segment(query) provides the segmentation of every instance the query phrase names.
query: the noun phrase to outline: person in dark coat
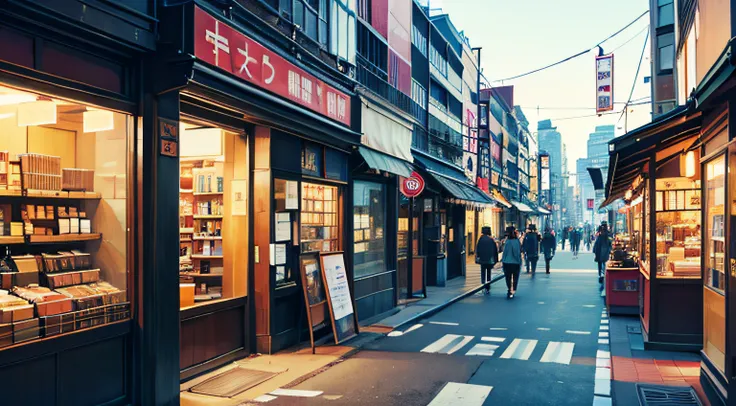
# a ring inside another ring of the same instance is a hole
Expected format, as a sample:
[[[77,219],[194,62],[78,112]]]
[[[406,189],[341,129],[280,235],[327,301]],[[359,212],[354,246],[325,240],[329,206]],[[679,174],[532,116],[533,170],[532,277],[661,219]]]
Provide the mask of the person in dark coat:
[[[490,227],[482,227],[482,234],[477,243],[476,248],[476,263],[480,264],[481,272],[481,281],[485,286],[485,294],[489,294],[490,290],[490,285],[492,270],[496,263],[498,263],[498,247],[496,241],[491,236],[491,231]]]
[[[544,256],[546,272],[548,274],[550,274],[550,269],[551,261],[555,254],[557,245],[556,238],[554,234],[551,229],[547,228],[542,238],[541,245],[542,252]]]
[[[514,226],[508,226],[506,229],[506,235],[503,246],[501,260],[508,290],[506,298],[513,299],[517,289],[521,263],[521,245],[518,239],[518,234]]]
[[[573,259],[577,259],[579,249],[582,236],[582,230],[578,228],[571,228],[570,235],[570,242],[571,250],[573,253]]]
[[[527,273],[529,273],[531,267],[531,273],[535,274],[539,255],[539,246],[541,238],[536,229],[536,225],[529,223],[527,232],[524,236],[522,246],[522,252],[524,253]]]
[[[562,232],[562,244],[561,248],[564,252],[565,248],[566,240],[568,240],[569,236],[569,227],[565,226],[567,227],[563,227]]]
[[[605,265],[608,260],[609,260],[612,248],[612,243],[608,231],[607,226],[601,225],[598,230],[597,236],[593,248],[595,259],[598,265],[599,283],[602,283],[604,279]]]

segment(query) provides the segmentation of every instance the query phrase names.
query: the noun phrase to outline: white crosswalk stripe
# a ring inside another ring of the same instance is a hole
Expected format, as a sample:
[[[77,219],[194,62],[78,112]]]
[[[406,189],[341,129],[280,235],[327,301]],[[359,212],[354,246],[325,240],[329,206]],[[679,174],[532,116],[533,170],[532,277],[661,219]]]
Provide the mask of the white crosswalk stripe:
[[[441,338],[422,349],[421,352],[428,353],[452,354],[462,348],[474,338],[474,336],[469,336],[450,334],[446,334]]]
[[[568,365],[570,364],[574,347],[574,343],[564,342],[549,342],[540,362],[545,363],[556,363]]]
[[[483,336],[485,337],[481,337],[481,341],[490,342],[496,342],[500,343],[505,341],[505,338],[501,337],[489,337]]]
[[[473,346],[465,355],[468,356],[489,356],[487,357],[493,356],[495,352],[499,347],[498,345],[488,344],[484,344],[480,343]]]
[[[468,384],[448,382],[428,406],[453,406],[457,405],[472,406],[481,406],[489,395],[493,387],[489,386]]]
[[[537,344],[538,340],[526,339],[521,339],[515,338],[506,350],[499,358],[506,359],[513,359],[528,360]]]

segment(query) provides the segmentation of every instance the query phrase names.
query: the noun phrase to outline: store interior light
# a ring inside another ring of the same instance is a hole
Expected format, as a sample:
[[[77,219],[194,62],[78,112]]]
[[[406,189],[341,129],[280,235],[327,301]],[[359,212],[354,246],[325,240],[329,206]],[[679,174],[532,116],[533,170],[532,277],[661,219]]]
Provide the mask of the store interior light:
[[[86,133],[114,130],[114,116],[111,111],[99,110],[89,110],[84,112],[83,113],[83,132]]]
[[[57,124],[57,106],[52,100],[38,100],[37,101],[27,102],[18,104],[17,111],[17,126],[33,126],[53,124]]]
[[[633,193],[631,189],[630,189],[626,191],[625,195],[625,199],[626,201],[630,201],[632,197]]]
[[[696,173],[696,164],[695,153],[694,151],[690,151],[686,153],[685,158],[685,177],[694,177]]]
[[[36,96],[31,94],[19,93],[13,94],[0,94],[0,106],[9,106],[18,104],[23,103],[32,102],[36,100]]]

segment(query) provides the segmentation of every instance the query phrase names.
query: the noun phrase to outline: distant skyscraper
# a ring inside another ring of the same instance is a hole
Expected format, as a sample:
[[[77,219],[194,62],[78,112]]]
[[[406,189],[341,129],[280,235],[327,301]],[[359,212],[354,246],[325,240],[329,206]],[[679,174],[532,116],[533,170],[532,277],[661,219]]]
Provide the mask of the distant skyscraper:
[[[563,189],[562,166],[562,146],[561,135],[556,128],[552,126],[551,120],[543,120],[538,122],[538,128],[539,150],[547,152],[550,157],[550,190],[545,203],[549,203],[553,205],[555,209],[553,216],[555,222],[554,227],[560,227],[562,218],[561,213],[564,203],[562,197],[565,192]]]
[[[598,206],[602,203],[602,199],[596,199],[594,187],[587,168],[601,168],[605,183],[609,163],[608,142],[614,138],[615,126],[613,125],[596,126],[594,133],[590,134],[587,143],[587,157],[578,159],[577,162],[577,184],[580,194],[580,199],[578,203],[581,207],[575,211],[579,213],[578,222],[588,221],[594,224],[599,224],[603,220],[607,219],[607,215],[598,213]],[[588,199],[594,199],[594,208],[592,211],[587,208]]]

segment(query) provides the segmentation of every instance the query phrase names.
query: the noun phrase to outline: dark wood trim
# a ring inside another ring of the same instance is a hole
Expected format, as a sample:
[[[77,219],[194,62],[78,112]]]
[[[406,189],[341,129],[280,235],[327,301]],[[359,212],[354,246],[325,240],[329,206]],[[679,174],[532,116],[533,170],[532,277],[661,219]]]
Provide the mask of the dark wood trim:
[[[95,327],[61,335],[44,338],[1,350],[0,353],[0,365],[5,366],[24,361],[29,359],[60,352],[116,337],[128,335],[131,331],[131,320],[126,320],[110,324]]]
[[[203,316],[225,310],[241,307],[245,307],[247,304],[247,297],[243,296],[210,303],[205,303],[188,308],[180,311],[180,320],[183,321]]]

